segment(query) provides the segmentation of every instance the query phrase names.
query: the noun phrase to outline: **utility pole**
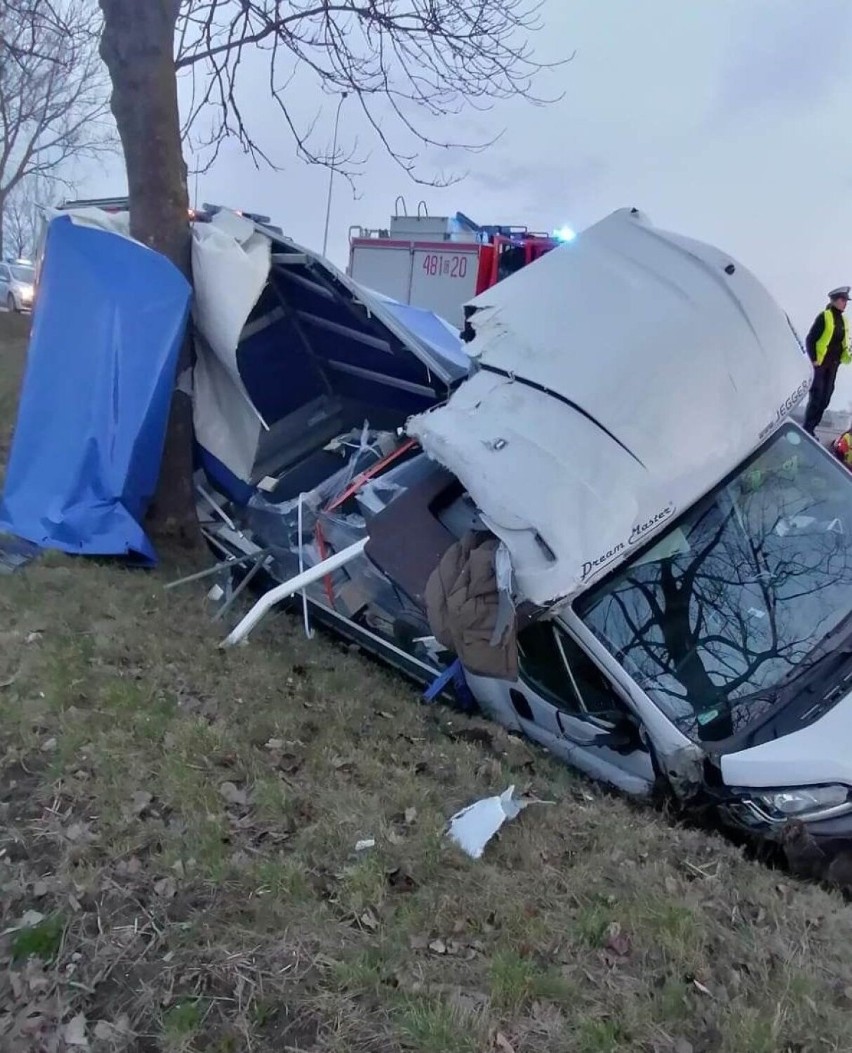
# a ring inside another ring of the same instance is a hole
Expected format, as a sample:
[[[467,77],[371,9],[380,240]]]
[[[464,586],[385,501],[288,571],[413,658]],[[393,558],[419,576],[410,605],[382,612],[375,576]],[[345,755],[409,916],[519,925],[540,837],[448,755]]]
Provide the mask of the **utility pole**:
[[[334,126],[333,140],[331,161],[329,175],[329,180],[322,255],[326,257],[328,239],[334,177],[335,173],[336,157],[339,123],[341,108],[343,103],[348,96],[348,92],[342,92],[340,98],[337,108]]]

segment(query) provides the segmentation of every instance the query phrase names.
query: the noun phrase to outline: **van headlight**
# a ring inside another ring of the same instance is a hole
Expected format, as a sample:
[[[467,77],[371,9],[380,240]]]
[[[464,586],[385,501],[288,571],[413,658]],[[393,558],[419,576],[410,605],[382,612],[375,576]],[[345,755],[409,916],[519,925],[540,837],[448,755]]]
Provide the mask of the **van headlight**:
[[[852,799],[849,786],[838,784],[824,786],[800,787],[765,791],[758,793],[747,791],[747,802],[760,817],[772,823],[780,823],[796,818],[810,821],[844,814],[852,810]]]

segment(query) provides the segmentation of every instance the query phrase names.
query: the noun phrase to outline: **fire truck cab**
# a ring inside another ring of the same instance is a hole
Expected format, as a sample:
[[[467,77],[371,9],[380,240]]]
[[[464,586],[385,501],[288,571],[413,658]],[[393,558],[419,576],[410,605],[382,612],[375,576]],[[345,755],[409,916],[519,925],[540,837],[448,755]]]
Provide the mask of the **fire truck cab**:
[[[451,216],[430,216],[422,201],[415,216],[408,216],[403,199],[398,198],[389,227],[381,229],[351,228],[348,275],[360,284],[403,303],[433,311],[461,330],[465,323],[463,304],[549,251],[566,238],[564,234],[533,233],[523,226],[479,225],[461,212]]]

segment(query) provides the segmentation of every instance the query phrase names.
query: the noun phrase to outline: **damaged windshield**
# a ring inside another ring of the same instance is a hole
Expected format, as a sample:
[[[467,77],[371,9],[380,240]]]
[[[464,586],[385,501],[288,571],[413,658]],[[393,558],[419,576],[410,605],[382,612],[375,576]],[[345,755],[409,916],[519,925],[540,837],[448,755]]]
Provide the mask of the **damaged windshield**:
[[[746,465],[702,500],[647,548],[576,603],[577,613],[663,711],[694,741],[716,741],[733,736],[767,713],[774,703],[773,690],[797,670],[797,666],[852,610],[852,479],[845,469],[810,442],[792,425],[779,431]]]

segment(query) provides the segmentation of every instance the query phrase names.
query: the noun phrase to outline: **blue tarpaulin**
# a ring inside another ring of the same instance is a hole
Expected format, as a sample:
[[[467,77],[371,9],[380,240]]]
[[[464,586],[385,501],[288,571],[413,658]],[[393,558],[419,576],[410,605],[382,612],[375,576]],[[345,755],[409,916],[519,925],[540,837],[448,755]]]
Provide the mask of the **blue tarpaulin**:
[[[0,509],[0,529],[41,546],[74,554],[134,557],[150,563],[157,559],[141,524],[158,477],[178,356],[185,331],[191,297],[190,284],[165,257],[116,234],[74,224],[69,216],[52,220],[48,232],[19,411]]]

